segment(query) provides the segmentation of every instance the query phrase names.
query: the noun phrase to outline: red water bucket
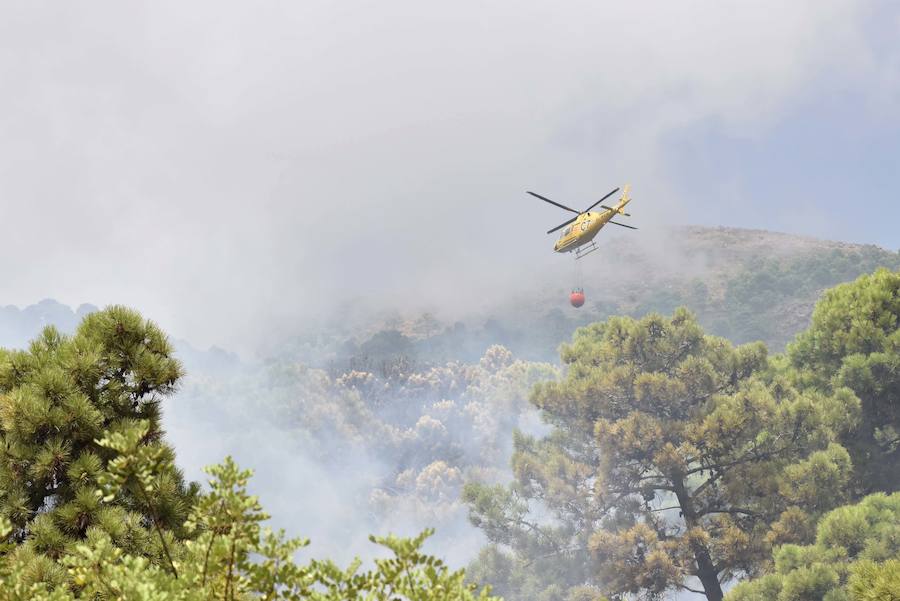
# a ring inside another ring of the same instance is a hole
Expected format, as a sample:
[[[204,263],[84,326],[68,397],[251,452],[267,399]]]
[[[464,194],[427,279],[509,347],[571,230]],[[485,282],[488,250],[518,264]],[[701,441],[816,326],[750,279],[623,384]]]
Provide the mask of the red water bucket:
[[[570,302],[572,306],[577,308],[582,306],[585,301],[585,296],[583,290],[579,288],[575,288],[571,293],[570,298]]]

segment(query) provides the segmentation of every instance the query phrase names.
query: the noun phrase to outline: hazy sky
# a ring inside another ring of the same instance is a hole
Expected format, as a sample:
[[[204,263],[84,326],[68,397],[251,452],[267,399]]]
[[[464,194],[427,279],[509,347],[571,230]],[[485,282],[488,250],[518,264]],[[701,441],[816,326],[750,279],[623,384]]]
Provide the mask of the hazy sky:
[[[426,303],[496,294],[540,265],[555,265],[546,231],[567,215],[523,194],[532,188],[581,208],[628,179],[633,185],[633,213],[648,236],[654,225],[672,222],[757,227],[898,248],[900,238],[900,3],[827,0],[804,2],[425,2],[27,2],[0,1],[0,139],[0,304],[28,304],[49,296],[71,304],[127,303],[197,344],[248,345],[286,319],[298,324],[346,298]]]

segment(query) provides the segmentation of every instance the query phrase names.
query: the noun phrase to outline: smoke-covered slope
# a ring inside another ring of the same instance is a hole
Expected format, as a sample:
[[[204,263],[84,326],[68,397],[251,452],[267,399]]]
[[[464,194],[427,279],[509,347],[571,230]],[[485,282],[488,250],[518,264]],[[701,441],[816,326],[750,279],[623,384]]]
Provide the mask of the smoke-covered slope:
[[[558,270],[536,274],[509,291],[504,303],[487,306],[461,317],[447,318],[454,313],[444,306],[410,315],[397,312],[370,313],[366,318],[337,320],[330,330],[310,329],[278,352],[308,363],[342,370],[363,366],[372,368],[399,356],[425,363],[455,359],[476,360],[489,344],[503,344],[520,357],[545,361],[555,361],[557,344],[570,338],[574,328],[617,314],[638,316],[653,311],[666,313],[683,304],[696,313],[705,329],[739,343],[761,339],[774,351],[779,351],[807,324],[817,298],[823,289],[851,280],[878,267],[900,268],[900,254],[873,246],[844,243],[757,230],[693,227],[672,228],[635,236],[611,236],[600,240],[600,251],[575,264],[570,256],[560,257]],[[587,303],[578,310],[568,304],[569,290],[576,285],[585,287]]]
[[[482,308],[458,319],[448,320],[449,307],[405,315],[360,306],[354,318],[319,324],[291,338],[289,344],[271,350],[267,360],[248,363],[221,349],[198,351],[185,342],[175,342],[189,375],[177,396],[165,408],[165,424],[189,478],[202,478],[200,467],[232,453],[239,463],[256,468],[255,490],[291,532],[309,536],[340,558],[370,549],[364,534],[392,530],[409,535],[426,526],[438,526],[438,537],[431,543],[457,564],[465,563],[483,543],[481,533],[469,526],[458,494],[465,480],[504,481],[514,428],[536,431],[543,427],[527,398],[534,382],[556,377],[556,355],[558,343],[570,339],[574,328],[616,314],[667,313],[682,303],[697,313],[706,329],[739,342],[761,338],[777,351],[806,325],[820,290],[882,266],[900,268],[900,256],[882,249],[751,230],[691,227],[668,230],[650,238],[612,237],[601,240],[601,251],[579,263],[589,303],[576,311],[566,301],[573,277],[571,257],[560,257],[561,270],[540,274],[511,292],[507,303]],[[0,346],[22,346],[47,323],[71,332],[90,305],[74,311],[51,300],[23,309],[8,307],[0,313]]]
[[[860,245],[765,231],[718,227],[684,226],[620,236],[604,235],[598,239],[600,251],[576,264],[571,256],[559,256],[558,266],[547,272],[538,272],[508,290],[501,304],[496,302],[459,314],[454,305],[468,299],[448,298],[445,305],[404,312],[355,301],[352,313],[341,308],[331,319],[311,324],[287,324],[286,343],[260,350],[262,356],[291,357],[305,364],[344,370],[353,361],[374,365],[386,357],[405,356],[422,361],[440,362],[453,359],[477,360],[489,345],[501,342],[522,357],[553,361],[558,343],[569,338],[574,328],[616,314],[640,315],[651,311],[668,312],[682,303],[697,313],[705,328],[738,342],[762,340],[777,351],[807,324],[815,300],[822,290],[882,266],[900,270],[900,253],[869,245]],[[22,347],[45,325],[53,324],[66,333],[73,330],[82,316],[97,308],[87,303],[74,310],[49,298],[21,309],[11,305],[0,308],[0,347]],[[183,359],[204,371],[233,368],[234,356],[213,348],[209,356],[181,342]],[[573,285],[583,285],[588,296],[585,306],[577,310],[568,305],[568,293]],[[460,291],[460,295],[476,295],[479,291]]]

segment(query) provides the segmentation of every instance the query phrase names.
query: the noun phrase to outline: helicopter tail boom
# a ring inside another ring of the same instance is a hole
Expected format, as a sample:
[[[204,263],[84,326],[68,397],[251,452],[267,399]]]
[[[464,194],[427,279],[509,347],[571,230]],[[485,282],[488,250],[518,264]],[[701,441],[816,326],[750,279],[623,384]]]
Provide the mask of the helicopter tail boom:
[[[606,205],[601,205],[601,207],[616,214],[627,216],[631,216],[622,209],[631,201],[631,197],[629,196],[630,184],[626,184],[623,188],[623,192],[619,200],[618,204],[614,207]]]
[[[623,188],[623,191],[618,204],[616,208],[616,212],[620,214],[627,215],[622,209],[631,201],[631,197],[629,195],[630,188],[630,184],[626,184]]]

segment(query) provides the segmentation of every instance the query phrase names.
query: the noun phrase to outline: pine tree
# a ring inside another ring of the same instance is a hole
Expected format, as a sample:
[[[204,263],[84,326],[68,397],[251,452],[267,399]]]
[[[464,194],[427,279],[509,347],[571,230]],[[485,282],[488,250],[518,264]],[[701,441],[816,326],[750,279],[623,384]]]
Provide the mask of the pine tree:
[[[859,494],[875,491],[900,491],[900,273],[881,269],[870,275],[862,276],[854,282],[838,286],[826,292],[816,306],[810,328],[802,333],[788,349],[791,364],[801,371],[800,378],[803,384],[826,391],[848,386],[860,398],[862,411],[859,426],[846,434],[843,441],[851,455],[856,471],[856,489]]]
[[[297,564],[293,555],[309,543],[262,527],[268,516],[246,487],[252,472],[240,469],[230,458],[210,469],[209,491],[202,494],[196,484],[187,485],[174,465],[174,450],[162,440],[159,403],[174,391],[182,372],[162,331],[136,313],[117,306],[88,316],[71,339],[48,327],[27,351],[0,351],[0,571],[0,601],[190,601],[237,600],[343,601],[347,599],[445,601],[500,601],[465,581],[464,571],[452,571],[439,559],[420,550],[430,530],[413,539],[371,538],[392,552],[391,556],[376,560],[375,569],[363,571],[358,560],[343,570],[328,560]]]
[[[696,590],[712,601],[722,600],[722,582],[758,571],[773,544],[801,539],[810,533],[811,516],[840,504],[851,467],[847,451],[836,442],[837,431],[853,422],[859,401],[846,389],[832,395],[800,393],[770,369],[763,344],[734,347],[723,339],[704,335],[693,316],[682,308],[667,320],[655,314],[640,320],[616,318],[581,329],[561,353],[568,370],[564,381],[539,384],[531,398],[554,430],[542,439],[518,435],[512,462],[516,481],[508,488],[469,484],[465,493],[474,523],[483,528],[491,542],[513,548],[532,571],[563,574],[569,585],[596,585],[616,598],[635,593],[652,599],[671,589]]]
[[[20,543],[17,554],[35,553],[36,562],[61,557],[94,526],[104,530],[121,549],[168,564],[166,542],[183,535],[182,528],[197,488],[186,485],[180,472],[173,466],[174,452],[163,440],[159,403],[174,391],[183,371],[162,331],[133,311],[115,306],[87,316],[72,337],[64,336],[50,326],[25,351],[0,351],[0,516],[9,520],[11,540]],[[138,462],[153,458],[154,469],[141,464],[144,480],[139,487],[128,479],[138,474]],[[116,473],[123,476],[114,494],[97,492],[112,485]]]

